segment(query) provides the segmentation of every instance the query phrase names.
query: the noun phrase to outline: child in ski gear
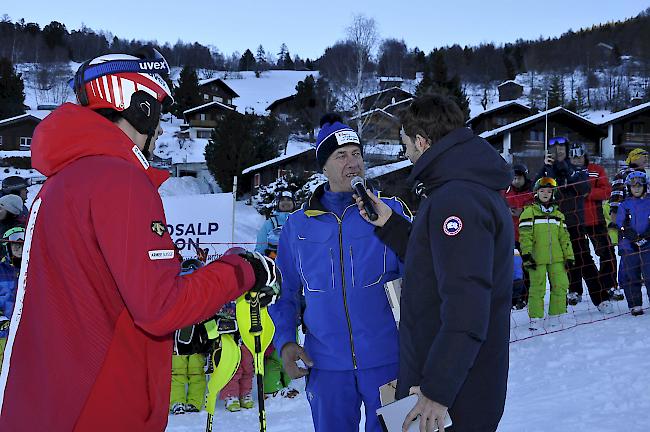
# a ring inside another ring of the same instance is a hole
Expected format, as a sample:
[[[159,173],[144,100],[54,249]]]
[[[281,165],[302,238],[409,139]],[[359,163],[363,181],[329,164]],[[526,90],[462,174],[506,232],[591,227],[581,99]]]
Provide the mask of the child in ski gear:
[[[519,250],[515,248],[513,257],[514,261],[513,274],[513,293],[512,300],[513,308],[518,310],[522,309],[526,306],[527,290],[524,280],[523,262]]]
[[[1,196],[12,194],[20,197],[22,201],[22,206],[21,211],[17,218],[20,224],[24,226],[26,224],[28,215],[28,210],[25,205],[27,198],[29,182],[25,178],[18,176],[7,176],[2,182]]]
[[[289,214],[295,210],[295,203],[293,194],[289,190],[278,191],[276,198],[276,208],[272,215],[265,222],[259,231],[257,237],[256,251],[263,253],[273,259],[277,257],[277,249],[282,228]],[[284,369],[279,354],[272,344],[265,353],[264,393],[274,395],[290,385],[291,378]],[[290,398],[297,396],[298,391],[292,388],[283,393]]]
[[[223,388],[220,393],[219,398],[225,402],[225,406],[228,411],[234,412],[238,411],[242,408],[249,409],[254,406],[252,395],[252,384],[254,372],[253,363],[253,357],[250,351],[241,342],[238,332],[236,335],[241,353],[241,359],[239,367],[229,382]],[[235,303],[231,302],[223,307],[218,316],[225,318],[235,320]]]
[[[616,223],[620,230],[619,241],[619,253],[621,257],[619,268],[619,281],[624,290],[628,305],[633,315],[643,314],[642,303],[641,283],[642,277],[646,287],[650,286],[650,201],[647,197],[648,177],[645,173],[637,171],[631,171],[625,180],[625,184],[628,190],[628,197],[619,205],[616,214]]]
[[[9,194],[0,197],[0,233],[4,233],[11,228],[21,225],[24,225],[24,220],[21,220],[20,215],[23,207],[23,203],[19,195]]]
[[[544,177],[536,181],[534,188],[536,202],[525,207],[520,218],[520,240],[523,263],[529,270],[530,286],[528,301],[528,313],[532,321],[544,317],[544,297],[546,290],[546,275],[548,274],[551,286],[551,291],[548,311],[548,315],[558,315],[566,313],[566,297],[568,286],[567,269],[573,264],[574,256],[563,213],[559,210],[555,200],[557,184],[553,178]]]
[[[532,182],[528,177],[528,168],[522,164],[517,164],[512,166],[514,175],[511,183],[504,193],[506,200],[511,211],[515,233],[515,245],[518,246],[519,238],[518,226],[519,222],[519,217],[525,206],[533,202]]]
[[[3,355],[9,332],[9,326],[15,303],[17,285],[22,259],[22,255],[25,232],[24,227],[14,227],[5,232],[2,238],[3,242],[2,247],[4,253],[4,257],[0,263],[0,371],[2,366]]]
[[[201,349],[196,349],[198,345],[207,344],[207,334],[201,324],[196,324],[176,331],[174,335],[174,352],[172,356],[172,371],[170,401],[170,413],[175,414],[183,414],[187,412],[198,412],[202,409],[205,398],[206,383],[205,370],[206,356]],[[181,275],[190,274],[199,268],[203,267],[203,263],[197,259],[185,259],[181,265]]]
[[[289,214],[294,211],[295,205],[293,194],[288,189],[277,193],[276,200],[276,206],[274,211],[271,215],[264,223],[258,232],[255,250],[272,258],[277,254],[277,246],[281,230]]]
[[[366,412],[366,431],[381,431],[375,412],[380,405],[378,387],[396,378],[398,366],[398,332],[384,289],[384,283],[401,277],[402,266],[398,255],[377,236],[373,226],[362,218],[354,200],[350,181],[355,176],[363,176],[364,166],[361,141],[355,131],[344,123],[339,115],[326,115],[322,120],[316,148],[317,161],[328,179],[327,183],[318,187],[308,202],[299,210],[289,215],[280,235],[277,263],[282,275],[282,293],[277,302],[268,308],[276,327],[274,345],[279,350],[285,370],[293,379],[307,375],[308,371],[297,367],[296,361],[300,359],[310,368],[306,390],[316,432],[358,430],[362,401]],[[305,337],[304,348],[296,343],[296,323],[300,307],[299,292],[304,291],[306,306],[304,318],[309,330]],[[382,198],[406,224],[405,207],[396,199]]]
[[[256,257],[226,256],[182,277],[158,189],[169,173],[152,168],[147,160],[161,132],[161,115],[173,101],[166,79],[170,68],[161,54],[149,47],[141,55],[109,54],[82,63],[72,82],[79,104],[64,103],[37,126],[31,144],[32,166],[48,178],[33,203],[26,232],[25,263],[22,267],[15,308],[23,313],[13,315],[0,382],[0,430],[21,431],[29,418],[29,429],[54,431],[97,430],[157,432],[165,429],[169,412],[171,357],[174,331],[212,316],[227,302],[252,289],[260,291],[268,279],[257,279]],[[34,371],[56,371],[45,375]]]

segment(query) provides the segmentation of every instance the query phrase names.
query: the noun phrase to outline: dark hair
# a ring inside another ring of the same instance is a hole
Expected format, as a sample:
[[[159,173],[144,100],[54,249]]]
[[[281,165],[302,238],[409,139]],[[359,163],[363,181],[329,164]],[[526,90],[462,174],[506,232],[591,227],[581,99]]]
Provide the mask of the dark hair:
[[[464,126],[465,124],[463,113],[457,104],[449,97],[439,94],[430,94],[415,99],[401,116],[401,122],[405,132],[412,140],[418,134],[429,140],[432,145],[453,130]]]
[[[123,117],[119,111],[109,108],[101,108],[94,111],[97,113],[114,123],[118,122]]]

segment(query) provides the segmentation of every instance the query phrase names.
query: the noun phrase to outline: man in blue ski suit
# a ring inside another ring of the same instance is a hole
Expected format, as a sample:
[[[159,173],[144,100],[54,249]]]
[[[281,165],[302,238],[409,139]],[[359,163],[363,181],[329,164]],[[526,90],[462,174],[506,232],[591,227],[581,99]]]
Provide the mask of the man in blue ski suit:
[[[402,273],[402,263],[397,254],[379,239],[373,226],[362,218],[355,203],[350,182],[352,177],[364,175],[362,147],[357,134],[336,115],[325,115],[317,141],[316,157],[329,182],[318,187],[301,209],[289,215],[281,233],[276,263],[282,274],[282,289],[280,299],[268,308],[276,326],[274,344],[280,351],[286,371],[294,378],[308,375],[306,389],[316,431],[353,432],[359,429],[361,402],[365,404],[366,432],[382,431],[375,412],[380,406],[379,387],[397,377],[398,365],[398,330],[384,288],[384,283],[399,278]],[[296,344],[296,317],[299,311],[299,293],[304,290],[306,305],[304,319],[307,329],[304,348]],[[400,200],[381,198],[393,211],[410,221],[410,212]],[[298,368],[295,362],[303,359],[309,370]]]

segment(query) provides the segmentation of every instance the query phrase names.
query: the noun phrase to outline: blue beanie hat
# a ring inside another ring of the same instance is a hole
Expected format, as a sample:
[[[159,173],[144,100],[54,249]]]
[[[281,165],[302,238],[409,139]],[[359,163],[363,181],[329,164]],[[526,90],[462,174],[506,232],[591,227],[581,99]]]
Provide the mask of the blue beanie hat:
[[[316,145],[316,155],[318,163],[322,170],[329,157],[338,147],[346,145],[356,145],[363,151],[362,145],[356,132],[350,127],[344,124],[342,118],[336,114],[326,114],[320,121],[321,128],[318,135]]]

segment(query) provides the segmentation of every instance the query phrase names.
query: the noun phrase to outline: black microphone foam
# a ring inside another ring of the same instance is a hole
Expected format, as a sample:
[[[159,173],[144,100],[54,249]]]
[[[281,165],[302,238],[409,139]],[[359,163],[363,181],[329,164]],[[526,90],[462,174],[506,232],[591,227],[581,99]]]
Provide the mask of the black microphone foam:
[[[364,179],[359,176],[354,176],[351,181],[351,186],[357,195],[362,199],[366,213],[371,221],[374,221],[378,219],[378,216],[375,210],[372,202],[366,191]]]

